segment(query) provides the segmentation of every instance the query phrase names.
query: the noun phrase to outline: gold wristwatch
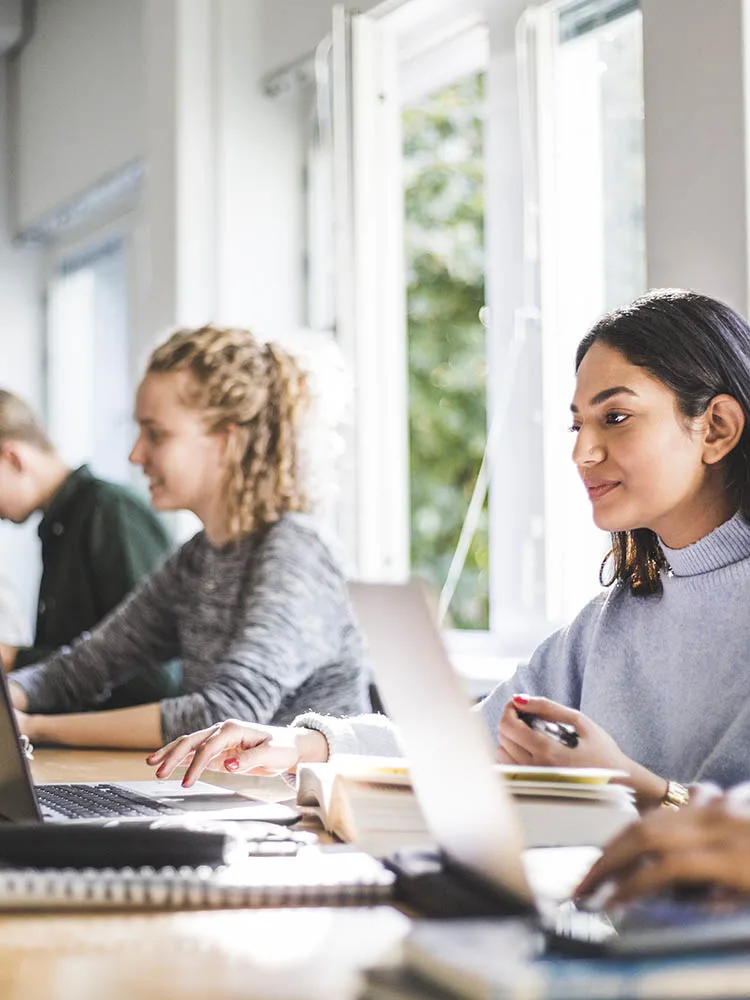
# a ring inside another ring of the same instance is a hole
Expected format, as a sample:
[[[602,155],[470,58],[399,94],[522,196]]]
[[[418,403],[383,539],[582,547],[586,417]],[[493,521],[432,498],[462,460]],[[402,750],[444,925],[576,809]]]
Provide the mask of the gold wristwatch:
[[[667,780],[667,787],[664,796],[661,801],[661,805],[669,808],[678,809],[688,804],[690,795],[689,791],[684,785],[672,780]]]

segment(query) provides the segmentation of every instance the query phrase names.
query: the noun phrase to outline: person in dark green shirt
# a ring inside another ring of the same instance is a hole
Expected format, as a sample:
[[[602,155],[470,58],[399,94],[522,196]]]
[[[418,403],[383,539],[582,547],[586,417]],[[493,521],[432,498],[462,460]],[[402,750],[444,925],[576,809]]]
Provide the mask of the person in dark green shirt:
[[[136,585],[162,563],[173,548],[168,534],[152,510],[127,488],[96,478],[85,465],[73,472],[56,451],[40,421],[25,402],[10,392],[0,389],[0,517],[21,524],[38,510],[43,516],[38,529],[42,547],[42,573],[33,646],[19,648],[0,644],[0,654],[5,671],[35,663],[94,627],[126,598]],[[180,693],[180,665],[174,662],[148,670],[106,693],[101,707],[111,708],[151,702]]]

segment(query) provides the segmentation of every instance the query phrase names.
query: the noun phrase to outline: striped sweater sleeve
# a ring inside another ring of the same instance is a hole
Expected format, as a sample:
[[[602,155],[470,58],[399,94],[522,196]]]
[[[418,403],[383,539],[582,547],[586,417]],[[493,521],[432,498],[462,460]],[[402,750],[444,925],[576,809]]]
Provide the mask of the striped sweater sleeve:
[[[310,704],[331,706],[333,712],[338,704],[356,703],[351,685],[362,686],[362,677],[338,668],[342,649],[342,625],[348,613],[348,595],[345,579],[331,551],[316,532],[290,518],[270,531],[253,555],[250,577],[238,609],[234,636],[219,661],[202,664],[200,683],[191,677],[192,692],[162,701],[162,733],[166,741],[231,717],[263,723],[287,721],[278,716],[284,698],[303,691]]]
[[[94,708],[109,697],[112,688],[124,682],[141,670],[176,657],[179,653],[176,622],[173,610],[173,599],[180,586],[180,550],[145,581],[90,634],[85,633],[70,646],[65,646],[42,662],[16,670],[10,679],[26,692],[29,711],[40,714],[68,713]]]

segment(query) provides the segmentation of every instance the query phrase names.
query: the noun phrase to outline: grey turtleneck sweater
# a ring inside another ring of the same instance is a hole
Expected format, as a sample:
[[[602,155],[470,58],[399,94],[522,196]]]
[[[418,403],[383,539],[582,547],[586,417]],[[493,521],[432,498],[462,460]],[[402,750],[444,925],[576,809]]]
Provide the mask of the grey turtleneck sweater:
[[[662,547],[671,570],[664,574],[662,594],[637,597],[619,583],[589,603],[570,625],[554,633],[536,650],[528,664],[518,669],[512,678],[498,685],[477,707],[495,739],[502,708],[515,692],[543,696],[580,710],[605,729],[628,756],[659,775],[685,783],[711,780],[725,787],[750,778],[750,525],[739,513],[702,539],[680,551]],[[306,714],[294,723],[322,730],[333,751],[388,754],[399,754],[397,731],[382,715],[340,720]]]

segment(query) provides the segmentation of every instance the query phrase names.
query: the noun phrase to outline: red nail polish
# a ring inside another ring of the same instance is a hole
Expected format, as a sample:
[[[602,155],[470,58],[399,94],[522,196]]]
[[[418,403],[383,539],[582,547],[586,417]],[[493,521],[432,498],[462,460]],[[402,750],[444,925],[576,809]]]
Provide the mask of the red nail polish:
[[[235,757],[226,760],[224,765],[226,769],[232,771],[236,771],[239,769],[240,765],[239,759]]]
[[[527,705],[529,702],[529,697],[523,694],[517,694],[513,696],[513,701],[518,704],[523,705]]]

